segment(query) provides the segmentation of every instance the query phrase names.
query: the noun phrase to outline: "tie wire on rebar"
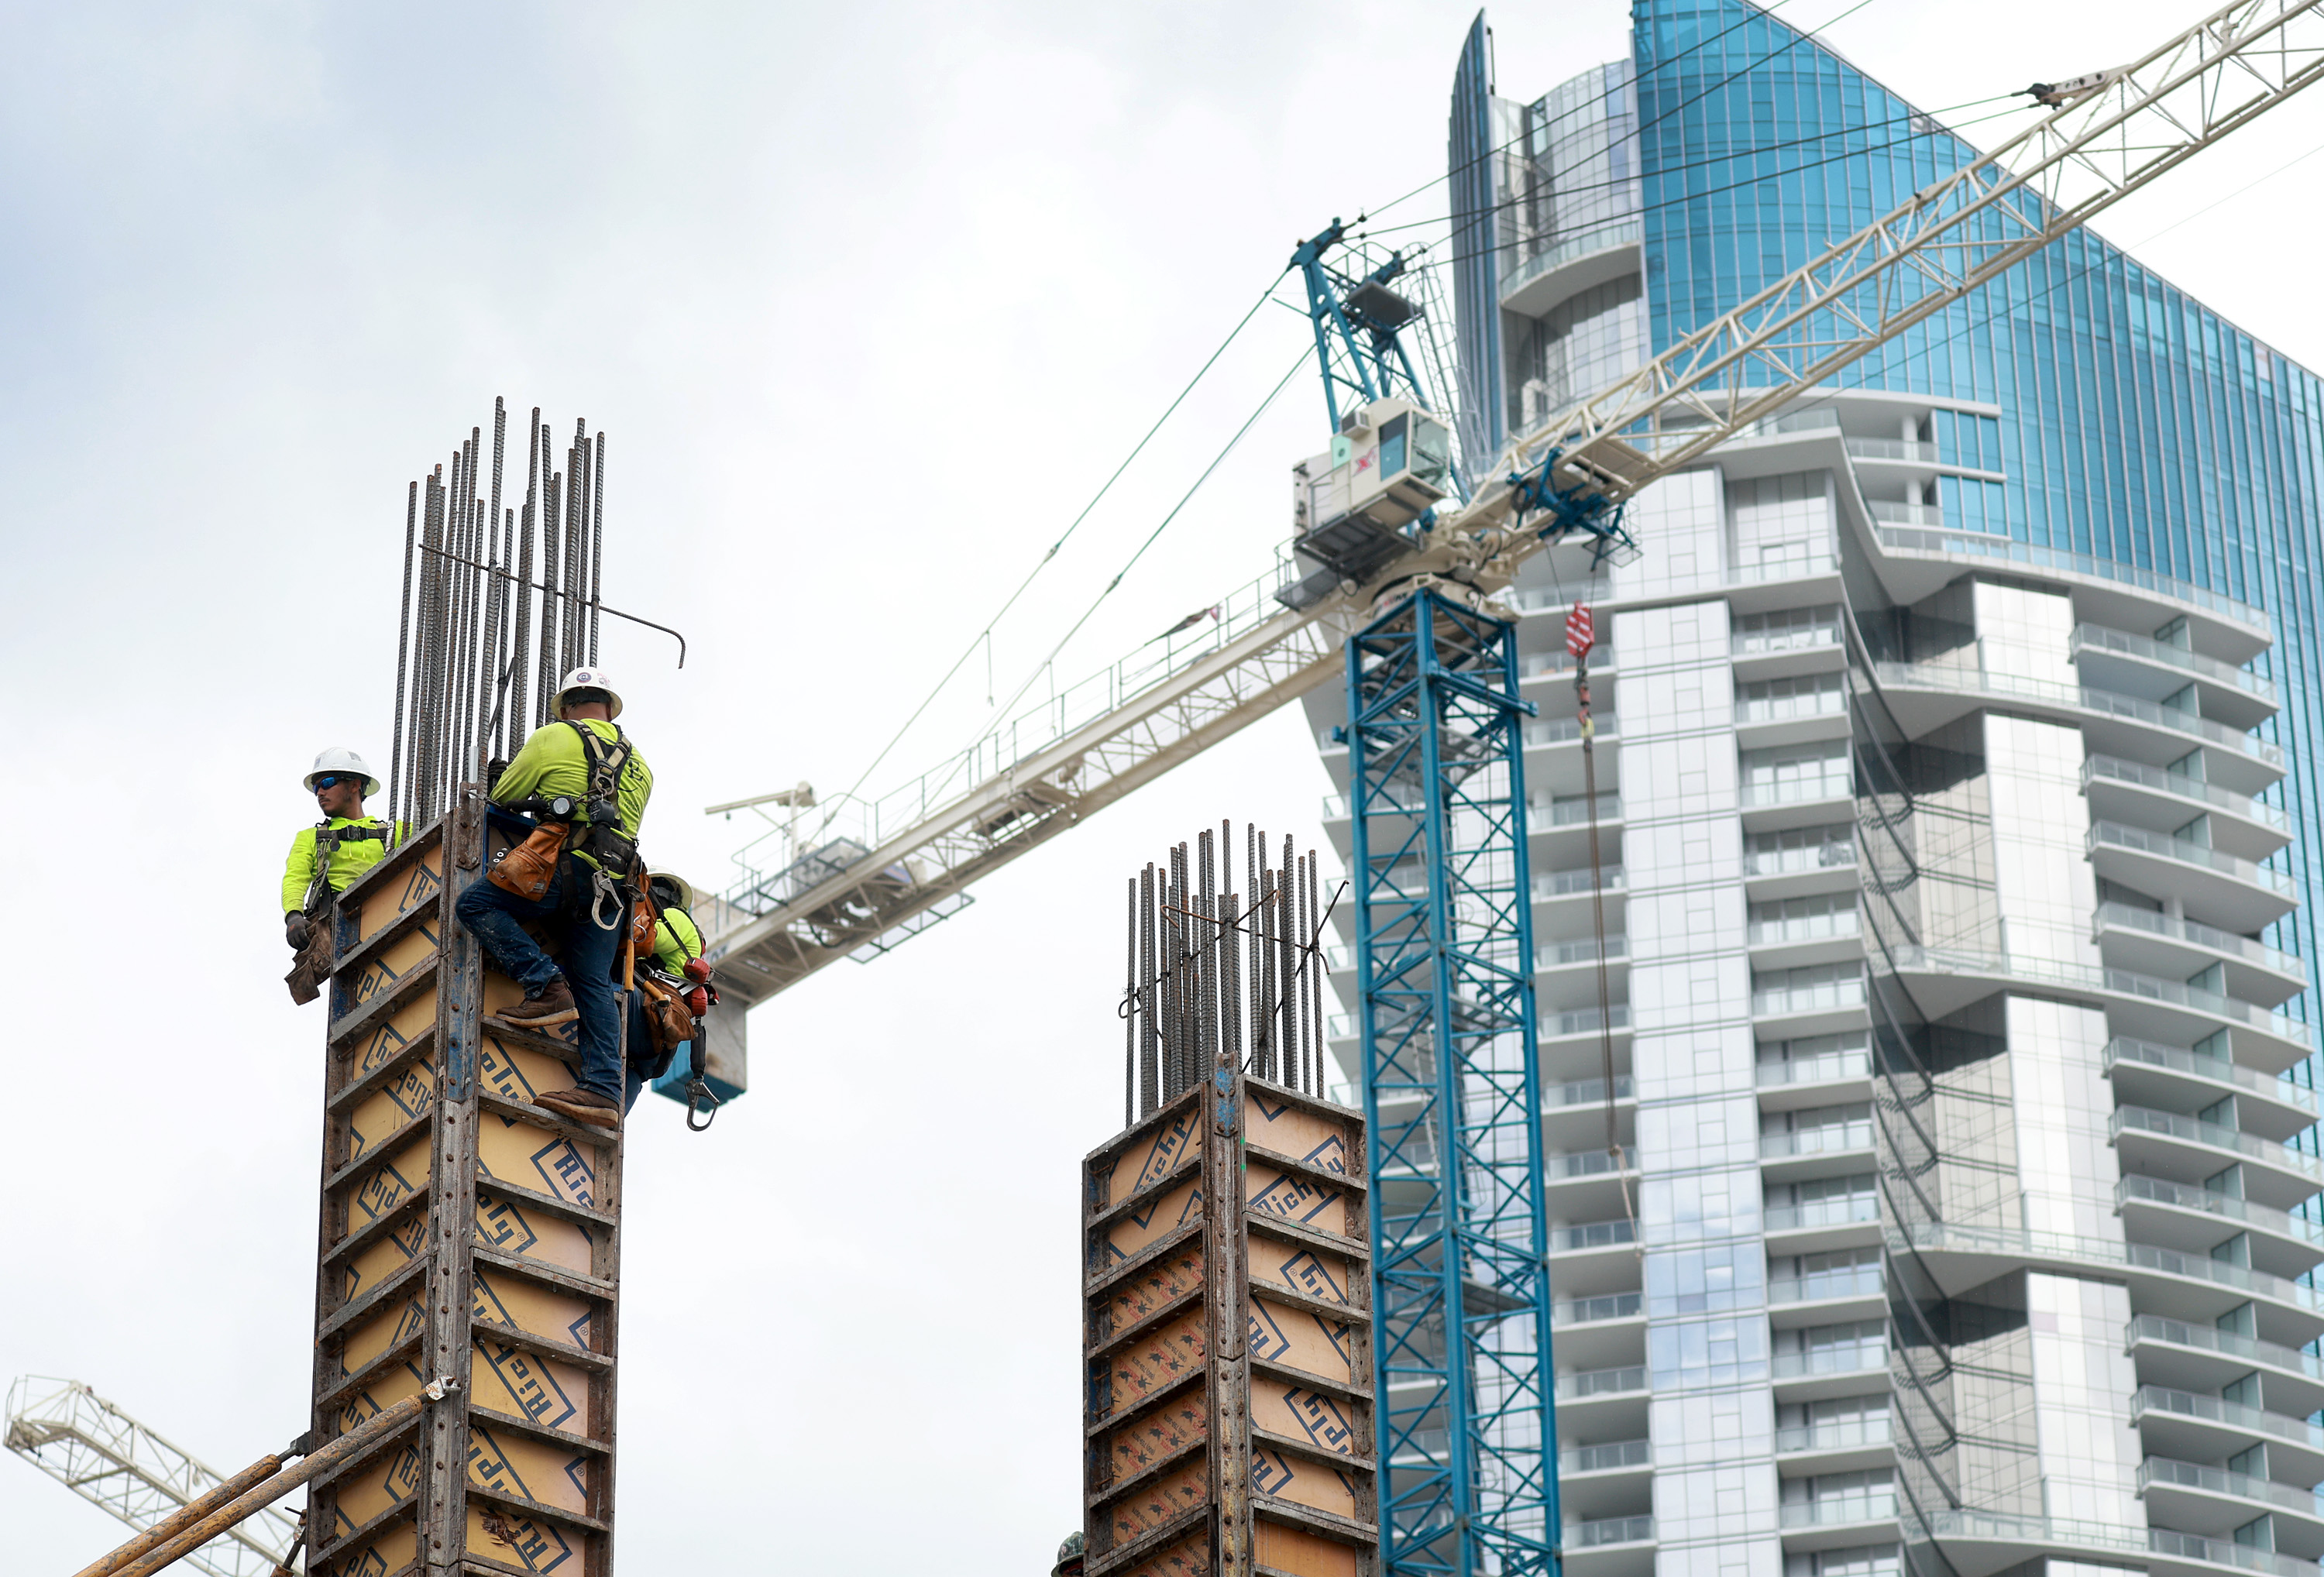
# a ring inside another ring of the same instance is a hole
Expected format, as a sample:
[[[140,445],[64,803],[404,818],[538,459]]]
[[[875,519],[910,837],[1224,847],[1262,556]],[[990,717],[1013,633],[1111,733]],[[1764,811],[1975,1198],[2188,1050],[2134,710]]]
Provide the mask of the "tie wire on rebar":
[[[1323,977],[1330,971],[1320,939],[1346,883],[1321,904],[1317,853],[1299,853],[1286,835],[1278,864],[1267,863],[1268,839],[1255,825],[1245,828],[1245,890],[1235,889],[1232,823],[1222,822],[1216,835],[1205,828],[1191,845],[1182,842],[1128,881],[1127,977],[1120,1013],[1125,1022],[1125,1127],[1175,1099],[1222,1062],[1264,1081],[1321,1097],[1324,1084]]]
[[[503,504],[508,426],[505,401],[496,398],[489,456],[481,428],[475,428],[450,457],[408,488],[395,699],[388,798],[392,816],[408,835],[444,812],[458,782],[484,777],[490,761],[510,757],[534,729],[551,720],[550,703],[560,677],[570,669],[596,664],[601,612],[664,631],[684,642],[675,631],[603,605],[602,591],[605,438],[577,420],[559,471],[551,428],[533,407],[525,438],[528,474],[521,508]]]

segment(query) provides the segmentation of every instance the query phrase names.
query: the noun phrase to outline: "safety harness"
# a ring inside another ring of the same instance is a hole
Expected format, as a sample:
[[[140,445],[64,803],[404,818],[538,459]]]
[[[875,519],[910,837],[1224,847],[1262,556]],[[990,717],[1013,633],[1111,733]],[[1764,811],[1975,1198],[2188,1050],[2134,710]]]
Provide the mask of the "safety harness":
[[[619,784],[634,759],[634,749],[616,724],[614,742],[609,746],[579,721],[563,720],[578,737],[589,773],[585,806],[588,824],[572,846],[594,861],[591,922],[604,931],[617,929],[628,910],[620,885],[638,866],[637,844],[620,830]]]
[[[318,823],[314,830],[315,867],[302,906],[302,912],[313,918],[329,896],[329,868],[337,850],[344,844],[376,840],[384,843],[391,837],[388,826],[355,825],[334,829],[327,819]]]

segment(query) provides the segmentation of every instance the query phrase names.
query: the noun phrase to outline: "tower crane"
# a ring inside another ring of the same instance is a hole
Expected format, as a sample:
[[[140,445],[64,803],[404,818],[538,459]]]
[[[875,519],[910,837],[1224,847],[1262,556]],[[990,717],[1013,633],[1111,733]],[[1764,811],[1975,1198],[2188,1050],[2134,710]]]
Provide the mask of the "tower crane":
[[[1625,503],[2314,82],[2324,68],[2320,0],[2234,0],[2126,65],[2026,89],[2045,116],[1672,345],[1631,374],[1531,429],[1466,480],[1447,461],[1450,439],[1398,338],[1414,306],[1393,290],[1400,258],[1359,279],[1328,265],[1346,232],[1337,222],[1297,250],[1333,429],[1333,451],[1301,468],[1294,576],[1243,588],[1194,636],[1102,674],[862,813],[853,833],[732,894],[737,909],[706,949],[727,991],[746,1005],[765,1000],[844,954],[868,958],[959,906],[975,881],[1341,672],[1346,676],[1363,1096],[1371,1130],[1374,1338],[1383,1569],[1393,1573],[1555,1572],[1560,1558],[1520,731],[1513,617],[1496,599],[1528,558],[1562,540],[1618,557],[1637,551],[1622,524]]]

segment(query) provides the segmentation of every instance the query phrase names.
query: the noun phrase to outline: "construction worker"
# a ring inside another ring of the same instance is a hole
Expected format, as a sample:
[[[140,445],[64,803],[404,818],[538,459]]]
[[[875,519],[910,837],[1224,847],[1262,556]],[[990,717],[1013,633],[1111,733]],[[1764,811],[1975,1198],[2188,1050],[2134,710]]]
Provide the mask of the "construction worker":
[[[294,951],[307,946],[313,918],[319,915],[329,896],[344,890],[387,853],[392,830],[386,821],[364,815],[364,798],[379,792],[382,786],[356,752],[335,745],[320,752],[303,782],[314,796],[324,820],[296,834],[287,857],[281,890],[287,942]]]
[[[624,1091],[618,991],[613,976],[630,908],[620,886],[639,868],[635,844],[653,782],[650,769],[615,722],[623,704],[604,670],[581,667],[567,674],[551,701],[556,721],[535,731],[493,783],[490,798],[504,809],[532,809],[569,825],[553,877],[538,899],[523,897],[486,879],[463,891],[455,909],[496,968],[525,987],[525,1000],[498,1017],[512,1026],[542,1029],[578,1019],[581,1062],[576,1089],[541,1093],[539,1102],[576,1120],[608,1129],[621,1126]],[[523,927],[528,919],[550,930],[561,954],[554,961]]]
[[[702,955],[702,934],[688,911],[696,897],[690,883],[673,872],[655,870],[647,876],[647,890],[658,913],[652,963],[663,973],[686,982],[688,962]],[[632,1109],[646,1083],[663,1076],[682,1056],[690,1060],[695,1042],[684,1042],[666,1055],[654,1048],[646,1019],[642,992],[632,1001],[629,1036],[630,1056],[623,1111]]]
[[[1085,1540],[1083,1532],[1075,1531],[1061,1543],[1050,1577],[1082,1577],[1084,1569],[1085,1553]]]

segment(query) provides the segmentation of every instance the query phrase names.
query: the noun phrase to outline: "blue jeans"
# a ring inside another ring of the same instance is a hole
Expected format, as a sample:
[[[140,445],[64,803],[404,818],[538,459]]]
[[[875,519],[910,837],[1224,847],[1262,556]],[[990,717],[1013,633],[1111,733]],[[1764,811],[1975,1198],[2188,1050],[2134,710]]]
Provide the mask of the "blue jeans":
[[[611,932],[598,927],[590,918],[590,870],[567,855],[540,901],[521,898],[485,880],[475,881],[456,901],[456,914],[478,941],[492,965],[523,985],[529,998],[538,995],[562,976],[569,985],[578,1009],[582,1066],[577,1080],[579,1086],[619,1102],[624,1094],[618,990],[611,977],[622,932],[619,923]],[[552,960],[522,927],[521,919],[544,924],[558,937],[562,960]],[[576,893],[575,911],[569,918],[564,910],[567,893]]]
[[[633,991],[630,995],[628,1032],[629,1059],[626,1070],[627,1090],[624,1113],[632,1109],[646,1084],[663,1075],[651,1071],[664,1060],[654,1047],[643,1008],[644,991]],[[693,1044],[690,1040],[678,1047],[663,1072],[684,1074],[689,1065]]]

